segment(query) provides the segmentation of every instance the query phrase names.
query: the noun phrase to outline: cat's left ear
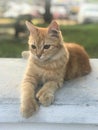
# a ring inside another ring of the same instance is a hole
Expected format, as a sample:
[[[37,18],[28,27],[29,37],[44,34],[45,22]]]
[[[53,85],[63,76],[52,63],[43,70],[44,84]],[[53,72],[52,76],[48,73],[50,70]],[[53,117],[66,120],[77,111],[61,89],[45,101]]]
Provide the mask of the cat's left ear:
[[[37,30],[37,28],[31,23],[27,21],[26,20],[26,25],[28,29],[30,32],[31,33],[35,33]]]
[[[52,37],[58,37],[58,34],[60,30],[59,26],[57,22],[53,20],[50,24],[48,28],[48,33],[51,34]]]

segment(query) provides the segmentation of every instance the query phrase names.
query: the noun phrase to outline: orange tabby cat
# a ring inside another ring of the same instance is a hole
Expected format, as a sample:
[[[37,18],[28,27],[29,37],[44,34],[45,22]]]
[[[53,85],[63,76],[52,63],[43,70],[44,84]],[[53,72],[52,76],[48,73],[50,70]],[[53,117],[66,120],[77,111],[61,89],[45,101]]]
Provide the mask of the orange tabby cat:
[[[84,49],[84,48],[79,45],[76,44],[64,43],[61,32],[59,28],[59,26],[56,21],[52,21],[52,23],[46,28],[42,28],[36,27],[29,22],[26,22],[27,27],[30,31],[29,44],[30,55],[28,60],[28,64],[23,81],[22,80],[21,91],[21,112],[23,116],[27,118],[33,115],[34,112],[38,110],[39,106],[36,99],[38,99],[39,102],[45,106],[47,106],[53,103],[55,93],[58,88],[62,87],[64,80],[68,80],[77,77],[87,74],[91,71],[91,69],[88,56]],[[43,84],[42,88],[36,93],[35,94],[36,88],[37,88],[39,83]]]

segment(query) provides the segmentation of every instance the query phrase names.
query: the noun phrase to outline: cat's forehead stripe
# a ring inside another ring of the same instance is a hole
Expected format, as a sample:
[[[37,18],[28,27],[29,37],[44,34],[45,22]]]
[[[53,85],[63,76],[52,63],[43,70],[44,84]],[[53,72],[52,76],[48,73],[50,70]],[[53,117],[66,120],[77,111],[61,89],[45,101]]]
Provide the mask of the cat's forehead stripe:
[[[37,35],[32,35],[31,34],[29,43],[32,44],[43,45],[45,42],[46,37],[47,33],[47,29],[45,28],[38,28]]]

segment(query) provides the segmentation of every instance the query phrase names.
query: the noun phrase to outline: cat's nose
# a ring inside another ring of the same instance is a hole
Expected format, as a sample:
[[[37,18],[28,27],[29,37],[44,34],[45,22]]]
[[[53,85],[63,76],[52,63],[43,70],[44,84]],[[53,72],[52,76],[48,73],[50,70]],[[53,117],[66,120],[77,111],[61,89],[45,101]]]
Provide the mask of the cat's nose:
[[[41,54],[37,54],[37,57],[40,58],[41,56]]]

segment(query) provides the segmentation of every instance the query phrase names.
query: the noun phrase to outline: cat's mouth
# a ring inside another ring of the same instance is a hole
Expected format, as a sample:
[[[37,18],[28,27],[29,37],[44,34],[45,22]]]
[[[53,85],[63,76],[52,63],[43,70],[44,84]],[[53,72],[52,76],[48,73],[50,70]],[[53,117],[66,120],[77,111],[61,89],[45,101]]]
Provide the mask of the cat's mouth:
[[[44,61],[44,57],[43,56],[39,56],[33,55],[33,58],[38,61],[42,61],[40,62]]]
[[[43,55],[39,57],[35,55],[33,55],[33,58],[39,62],[46,62],[51,60],[52,59],[52,55],[51,57],[45,56],[43,56]]]

